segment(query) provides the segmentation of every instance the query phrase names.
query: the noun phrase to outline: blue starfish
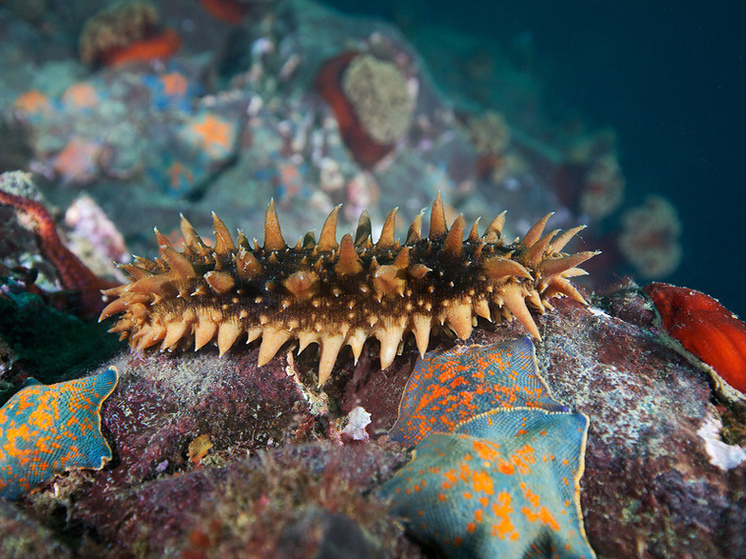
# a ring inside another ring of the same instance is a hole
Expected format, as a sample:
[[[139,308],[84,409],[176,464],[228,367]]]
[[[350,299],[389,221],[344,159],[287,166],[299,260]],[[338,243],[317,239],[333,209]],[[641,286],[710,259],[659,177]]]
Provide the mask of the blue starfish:
[[[442,353],[428,353],[417,364],[408,382],[401,400],[398,419],[389,434],[392,439],[412,447],[430,432],[450,432],[461,422],[478,414],[497,408],[529,407],[553,411],[570,411],[567,407],[553,398],[545,382],[539,374],[533,344],[529,338],[522,337],[505,343],[482,346],[458,347]]]
[[[417,445],[414,459],[381,487],[381,494],[393,499],[392,512],[409,520],[409,528],[419,539],[434,543],[448,556],[475,558],[507,557],[514,558],[545,557],[571,558],[596,557],[585,536],[579,499],[579,481],[583,471],[583,460],[588,421],[582,413],[555,413],[525,408],[508,410],[495,410],[478,416],[460,425],[454,433],[432,433]]]
[[[583,471],[588,419],[555,400],[539,373],[533,343],[526,337],[501,344],[457,348],[441,354],[429,354],[417,364],[403,395],[398,418],[389,435],[396,440],[414,447],[413,460],[380,488],[381,495],[393,499],[392,512],[407,519],[409,530],[419,539],[434,544],[448,556],[476,558],[595,557],[584,533],[578,486]]]
[[[46,386],[32,379],[0,409],[0,497],[15,499],[35,486],[50,479],[57,473],[80,468],[101,469],[112,457],[112,451],[102,434],[100,410],[103,402],[113,391],[118,381],[118,372],[112,368],[95,376]]]

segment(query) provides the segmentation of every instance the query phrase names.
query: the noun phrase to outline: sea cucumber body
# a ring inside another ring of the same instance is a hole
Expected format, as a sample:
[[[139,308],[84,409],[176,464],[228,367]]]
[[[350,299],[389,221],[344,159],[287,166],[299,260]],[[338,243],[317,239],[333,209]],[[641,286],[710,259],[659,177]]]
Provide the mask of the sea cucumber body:
[[[286,341],[298,338],[301,350],[313,342],[320,346],[319,383],[327,381],[340,349],[349,344],[357,360],[368,337],[380,340],[381,368],[385,368],[393,361],[399,345],[411,331],[422,354],[426,351],[431,331],[448,327],[465,340],[479,318],[498,321],[515,317],[536,337],[540,335],[530,311],[541,313],[550,306],[546,299],[556,295],[568,295],[584,303],[582,296],[566,278],[585,273],[576,267],[596,253],[584,252],[571,255],[559,252],[579,228],[563,233],[542,235],[548,216],[538,222],[522,239],[508,245],[500,236],[505,215],[498,216],[480,237],[475,226],[464,241],[464,222],[460,216],[448,230],[446,226],[440,196],[433,204],[429,237],[421,237],[421,215],[415,219],[403,244],[394,238],[395,210],[388,216],[380,238],[374,245],[370,237],[370,222],[365,212],[361,218],[355,239],[347,233],[337,244],[336,235],[337,207],[327,219],[317,242],[310,233],[293,248],[284,243],[273,204],[267,209],[264,246],[252,246],[241,233],[235,245],[224,224],[214,215],[216,242],[211,249],[204,244],[186,219],[180,223],[186,246],[183,252],[176,251],[165,237],[157,233],[161,256],[154,261],[139,259],[136,264],[123,267],[131,275],[131,282],[105,292],[112,300],[100,317],[123,313],[112,331],[119,332],[138,350],[159,344],[162,351],[193,339],[195,350],[214,340],[223,355],[240,337],[248,343],[262,337],[258,363],[266,364]]]

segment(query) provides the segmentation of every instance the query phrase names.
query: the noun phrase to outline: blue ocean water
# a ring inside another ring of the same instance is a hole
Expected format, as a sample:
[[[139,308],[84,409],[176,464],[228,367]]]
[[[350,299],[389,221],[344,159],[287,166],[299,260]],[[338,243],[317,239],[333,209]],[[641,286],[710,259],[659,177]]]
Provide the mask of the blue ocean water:
[[[745,2],[644,2],[640,0],[621,2],[569,1],[498,2],[479,0],[463,3],[418,0],[379,2],[330,0],[326,3],[345,12],[377,16],[397,22],[405,32],[421,25],[441,25],[457,33],[492,39],[508,46],[527,42],[536,55],[546,87],[542,101],[555,110],[578,110],[588,124],[613,128],[617,133],[621,167],[626,180],[625,202],[639,205],[648,194],[659,194],[674,202],[683,225],[683,259],[678,269],[664,281],[698,289],[715,297],[742,318],[746,318],[746,300],[743,289],[746,264],[742,247],[746,177],[744,152],[746,128],[746,42],[744,38]]]

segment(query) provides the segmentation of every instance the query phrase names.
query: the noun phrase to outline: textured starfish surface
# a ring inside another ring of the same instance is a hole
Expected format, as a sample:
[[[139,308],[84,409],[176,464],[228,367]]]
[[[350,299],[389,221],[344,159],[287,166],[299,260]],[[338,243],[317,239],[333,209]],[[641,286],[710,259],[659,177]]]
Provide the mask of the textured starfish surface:
[[[293,247],[286,246],[272,202],[265,215],[264,244],[252,246],[240,231],[236,244],[222,221],[213,215],[216,239],[213,249],[206,246],[183,215],[180,223],[186,249],[178,253],[167,239],[156,231],[161,255],[153,261],[140,258],[135,264],[122,266],[132,281],[104,292],[114,300],[102,311],[101,318],[123,314],[111,331],[120,333],[136,350],[158,345],[161,350],[176,348],[180,343],[193,341],[195,350],[214,340],[222,356],[240,337],[248,343],[262,337],[258,360],[260,366],[268,362],[285,342],[298,338],[301,351],[311,343],[320,345],[319,386],[328,379],[341,349],[348,344],[357,360],[368,337],[379,339],[381,369],[389,367],[406,335],[411,331],[423,356],[433,329],[450,328],[462,339],[468,338],[478,317],[498,321],[516,317],[534,337],[541,337],[530,310],[540,313],[551,307],[547,299],[562,294],[586,303],[568,278],[586,273],[577,267],[596,252],[562,253],[562,249],[582,227],[543,234],[550,213],[533,226],[522,239],[509,243],[500,237],[506,214],[496,217],[480,237],[476,222],[464,241],[464,219],[459,216],[448,229],[439,194],[432,206],[429,237],[422,237],[422,213],[412,222],[403,245],[395,238],[396,209],[388,215],[377,243],[371,241],[371,223],[366,211],[361,216],[355,237],[346,233],[338,243],[336,234],[338,207],[333,210],[323,225],[318,242],[310,232]]]
[[[409,519],[409,528],[419,539],[436,544],[446,556],[467,558],[520,557],[590,558],[596,557],[585,536],[579,499],[579,482],[584,466],[584,452],[588,421],[581,413],[554,413],[532,408],[496,410],[475,417],[463,423],[452,433],[431,433],[416,446],[415,458],[381,488],[382,495],[392,498],[394,513]]]
[[[79,468],[100,469],[112,458],[112,452],[101,432],[101,420],[100,411],[103,401],[113,392],[118,380],[116,369],[110,369],[95,376],[46,386],[32,379],[0,409],[0,497],[13,499],[37,485],[50,479],[57,473]]]
[[[8,205],[29,216],[36,225],[36,230],[44,256],[53,264],[58,274],[63,287],[79,294],[78,306],[81,315],[87,318],[95,317],[101,310],[103,306],[100,290],[112,287],[113,284],[98,277],[65,246],[60,239],[53,219],[42,204],[31,199],[6,192],[0,190],[0,204]]]
[[[418,362],[408,382],[401,400],[398,418],[389,434],[394,440],[412,447],[432,432],[451,432],[460,423],[483,412],[497,408],[509,408],[520,407],[539,408],[549,411],[570,411],[567,407],[553,399],[548,388],[539,374],[532,342],[525,336],[509,342],[484,346],[458,347],[446,352],[428,354]]]

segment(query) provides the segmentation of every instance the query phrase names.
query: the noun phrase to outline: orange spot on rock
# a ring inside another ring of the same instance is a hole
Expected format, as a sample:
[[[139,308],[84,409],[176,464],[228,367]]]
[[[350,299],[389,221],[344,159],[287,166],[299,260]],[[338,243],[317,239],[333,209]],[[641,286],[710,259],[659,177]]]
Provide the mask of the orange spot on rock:
[[[235,126],[230,122],[212,114],[207,113],[194,120],[188,126],[184,133],[184,137],[186,141],[196,147],[200,148],[213,158],[224,158],[232,151],[237,132]]]
[[[62,151],[57,154],[52,161],[52,166],[64,182],[74,181],[83,182],[92,178],[97,174],[98,167],[97,160],[101,152],[102,148],[100,144],[82,139],[78,137],[74,137],[65,147]]]
[[[652,300],[661,316],[663,328],[688,350],[710,366],[731,386],[742,392],[746,392],[746,325],[735,315],[713,298],[696,290],[655,282],[646,286],[644,290]]]
[[[189,459],[196,467],[213,446],[209,433],[200,435],[191,442],[188,447],[188,453]]]
[[[51,112],[52,106],[49,98],[38,90],[31,90],[20,95],[14,102],[14,108],[18,110],[31,114],[47,114]]]
[[[184,75],[178,72],[171,72],[167,74],[165,74],[161,77],[161,81],[164,87],[164,93],[168,96],[180,97],[185,95],[188,87],[188,80]]]
[[[91,108],[96,106],[99,100],[97,90],[91,84],[80,82],[70,86],[65,92],[62,97],[62,101],[69,107],[79,109]]]
[[[171,164],[168,168],[167,173],[169,177],[170,185],[172,189],[180,189],[193,183],[194,179],[194,175],[189,167],[180,162],[176,161]]]

